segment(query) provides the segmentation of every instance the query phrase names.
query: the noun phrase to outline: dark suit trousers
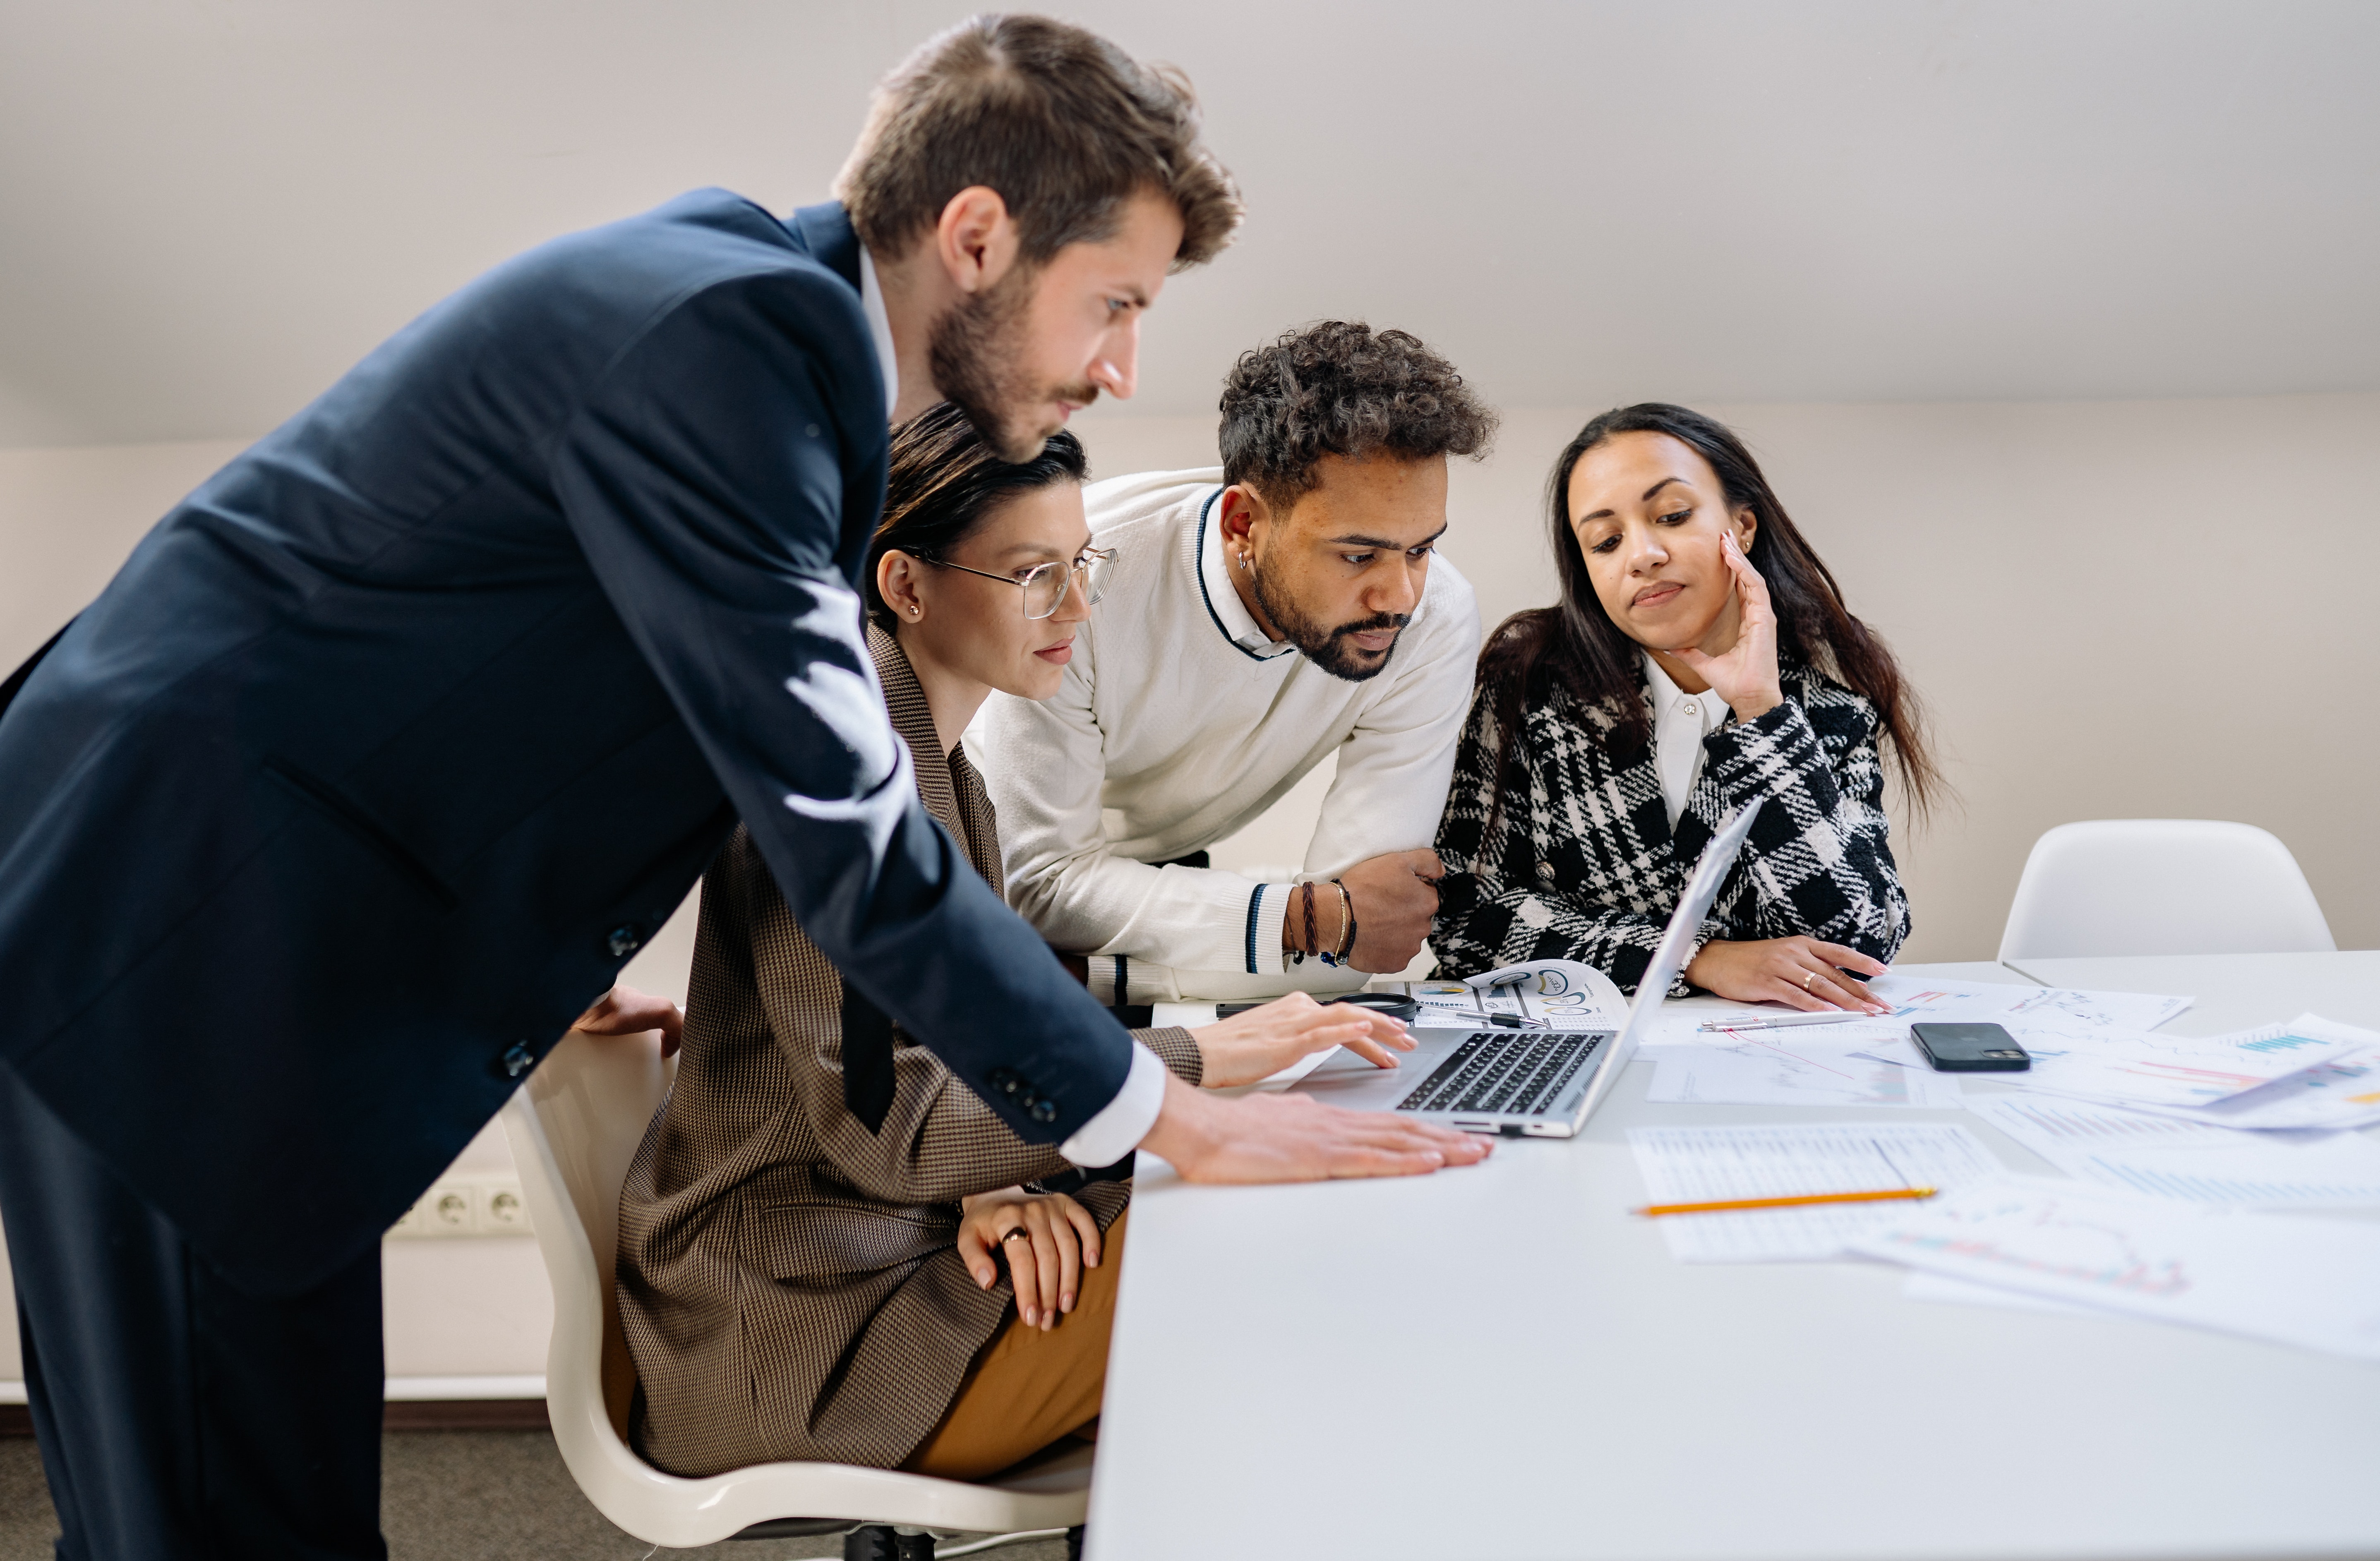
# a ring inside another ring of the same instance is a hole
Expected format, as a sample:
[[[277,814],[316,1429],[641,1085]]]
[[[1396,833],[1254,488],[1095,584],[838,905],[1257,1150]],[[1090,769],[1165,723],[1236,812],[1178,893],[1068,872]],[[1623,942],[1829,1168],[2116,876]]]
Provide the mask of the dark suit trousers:
[[[382,1377],[378,1247],[318,1288],[291,1298],[253,1298],[226,1284],[153,1209],[129,1192],[6,1066],[0,1066],[0,1214],[11,1257],[33,1422],[61,1530],[58,1561],[210,1561],[386,1557],[378,1521]]]

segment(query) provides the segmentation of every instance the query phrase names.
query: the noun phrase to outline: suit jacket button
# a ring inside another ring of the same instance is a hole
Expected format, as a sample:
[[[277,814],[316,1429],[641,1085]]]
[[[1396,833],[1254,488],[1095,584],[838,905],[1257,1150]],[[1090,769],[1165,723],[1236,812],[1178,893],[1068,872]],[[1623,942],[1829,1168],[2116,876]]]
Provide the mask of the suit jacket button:
[[[1054,1119],[1057,1114],[1057,1109],[1053,1103],[1046,1099],[1036,1099],[1030,1107],[1028,1114],[1034,1121],[1047,1123]]]
[[[508,1077],[516,1079],[534,1066],[537,1059],[533,1051],[526,1043],[516,1042],[502,1055],[501,1065]]]
[[[631,954],[642,944],[641,929],[633,925],[624,925],[612,930],[605,938],[605,948],[613,958],[624,958]]]

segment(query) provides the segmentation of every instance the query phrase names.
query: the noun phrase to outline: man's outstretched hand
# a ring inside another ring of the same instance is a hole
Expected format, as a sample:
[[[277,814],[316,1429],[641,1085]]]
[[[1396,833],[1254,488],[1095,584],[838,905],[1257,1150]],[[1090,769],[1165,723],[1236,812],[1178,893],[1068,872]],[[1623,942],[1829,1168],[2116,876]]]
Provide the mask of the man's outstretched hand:
[[[1205,1095],[1169,1073],[1164,1107],[1142,1147],[1170,1162],[1187,1181],[1218,1183],[1274,1183],[1345,1178],[1413,1175],[1476,1163],[1489,1154],[1493,1141],[1389,1113],[1347,1111],[1295,1095],[1256,1095],[1232,1099]]]
[[[672,1000],[617,985],[576,1021],[573,1029],[595,1035],[629,1035],[659,1030],[662,1033],[662,1055],[665,1059],[678,1051],[685,1016]]]

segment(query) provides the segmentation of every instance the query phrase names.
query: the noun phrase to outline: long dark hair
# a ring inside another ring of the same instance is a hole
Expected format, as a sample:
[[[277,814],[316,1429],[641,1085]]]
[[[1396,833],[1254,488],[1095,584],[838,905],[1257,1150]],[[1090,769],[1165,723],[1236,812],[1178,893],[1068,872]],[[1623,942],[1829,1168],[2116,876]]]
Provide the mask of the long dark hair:
[[[869,620],[890,634],[897,621],[877,586],[878,564],[885,552],[895,550],[927,560],[942,560],[1002,502],[1066,480],[1083,482],[1087,477],[1087,454],[1074,434],[1062,430],[1050,437],[1038,456],[1025,463],[1004,462],[981,437],[957,405],[941,402],[892,430],[886,495],[880,521],[870,541],[863,580]]]
[[[1703,414],[1670,404],[1647,403],[1610,410],[1590,420],[1560,453],[1547,485],[1549,535],[1561,592],[1557,605],[1514,613],[1488,636],[1479,660],[1479,683],[1493,697],[1500,744],[1493,811],[1501,807],[1512,741],[1526,709],[1560,686],[1589,711],[1614,756],[1629,756],[1650,742],[1650,720],[1639,690],[1642,647],[1609,617],[1597,597],[1570,521],[1568,487],[1582,455],[1617,435],[1640,431],[1669,435],[1699,453],[1716,473],[1730,512],[1749,508],[1758,523],[1747,559],[1767,583],[1776,615],[1779,657],[1833,676],[1876,707],[1912,816],[1923,819],[1940,797],[1945,783],[1926,744],[1918,700],[1888,647],[1846,606],[1835,578],[1791,521],[1750,452],[1732,430]]]

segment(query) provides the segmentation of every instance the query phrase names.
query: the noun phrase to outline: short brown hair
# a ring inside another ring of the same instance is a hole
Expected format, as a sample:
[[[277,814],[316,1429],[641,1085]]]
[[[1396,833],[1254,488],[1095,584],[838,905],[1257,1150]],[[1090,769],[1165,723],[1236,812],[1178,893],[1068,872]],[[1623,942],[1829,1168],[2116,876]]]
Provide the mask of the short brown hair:
[[[1185,224],[1173,269],[1204,263],[1229,243],[1243,207],[1231,176],[1199,139],[1200,115],[1188,79],[1172,67],[1143,66],[1103,37],[1040,16],[987,14],[972,18],[930,39],[879,84],[867,125],[835,186],[859,236],[871,251],[889,260],[933,227],[951,198],[978,184],[1000,192],[1017,225],[1025,260],[1040,265],[1068,244],[1111,237],[1127,200],[1145,188],[1172,198]]]
[[[1451,364],[1407,332],[1372,329],[1363,322],[1325,321],[1285,333],[1272,343],[1243,354],[1227,377],[1220,403],[1220,445],[1226,482],[1251,485],[1274,504],[1289,503],[1317,485],[1318,460],[1327,454],[1356,461],[1379,452],[1408,461],[1450,455],[1477,456],[1487,451],[1498,416],[1475,396]]]

